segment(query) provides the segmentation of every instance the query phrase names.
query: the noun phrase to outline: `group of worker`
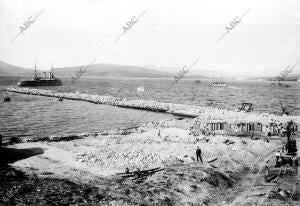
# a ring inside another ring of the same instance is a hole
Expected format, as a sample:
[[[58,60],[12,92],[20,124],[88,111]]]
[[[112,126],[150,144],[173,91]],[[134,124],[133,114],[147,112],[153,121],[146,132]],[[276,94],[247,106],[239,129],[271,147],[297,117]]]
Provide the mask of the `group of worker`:
[[[285,125],[277,120],[275,120],[271,119],[270,125],[266,127],[267,129],[267,136],[269,137],[271,136],[273,132],[275,132],[280,135],[282,136],[286,133],[288,134],[286,135],[291,135],[291,133],[295,131],[295,124],[292,120],[288,122],[287,121],[287,125]],[[272,128],[274,129],[271,129]]]
[[[267,136],[270,137],[271,137],[273,132],[277,132],[275,133],[279,134],[283,135],[286,131],[286,129],[282,123],[281,123],[277,120],[271,120],[271,122],[269,126],[266,126],[267,130]],[[271,129],[272,128],[274,129]]]
[[[281,167],[279,166],[283,165],[283,160],[284,162],[283,156],[285,153],[285,148],[283,147],[281,151],[279,150],[277,151],[276,156],[276,167]],[[298,159],[297,155],[294,155],[291,160],[293,161],[289,162],[290,165],[295,168],[298,166]]]

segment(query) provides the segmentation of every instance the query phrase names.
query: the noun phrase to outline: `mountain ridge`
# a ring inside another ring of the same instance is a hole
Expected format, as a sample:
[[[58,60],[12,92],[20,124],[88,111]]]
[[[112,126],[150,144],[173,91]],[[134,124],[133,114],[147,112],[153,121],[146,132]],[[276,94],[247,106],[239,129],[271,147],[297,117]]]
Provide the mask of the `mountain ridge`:
[[[88,66],[84,65],[83,66],[67,67],[60,67],[54,68],[54,72],[57,77],[61,76],[63,77],[75,75],[76,72],[80,70],[80,68],[84,69],[85,67],[87,68],[83,75],[89,76],[106,77],[110,78],[111,77],[118,77],[149,78],[160,78],[173,77],[174,75],[170,73],[144,67],[136,66],[117,65],[113,64],[102,63],[100,64],[93,64]],[[0,60],[0,76],[22,76],[33,75],[35,69],[24,68],[9,64]],[[42,73],[47,71],[41,70],[37,70],[39,76],[42,76]]]
[[[87,68],[83,75],[83,76],[87,77],[106,78],[173,78],[178,74],[165,69],[168,67],[150,66],[134,66],[122,65],[103,63],[96,63],[98,64],[87,65],[68,67],[58,67],[54,69],[55,76],[60,77],[67,77],[74,76],[76,72],[81,69]],[[6,63],[0,60],[0,76],[33,76],[34,70],[35,69],[25,68]],[[186,74],[185,79],[216,79],[216,77],[206,76],[205,75],[193,74],[192,75]],[[279,78],[275,76],[262,76],[260,77],[254,77],[242,78],[245,80],[257,80],[262,79],[271,81]],[[287,80],[294,79],[300,79],[300,74],[289,74],[285,79]],[[46,70],[37,70],[39,76],[43,76],[42,74]],[[237,79],[235,78],[223,78],[226,79]]]

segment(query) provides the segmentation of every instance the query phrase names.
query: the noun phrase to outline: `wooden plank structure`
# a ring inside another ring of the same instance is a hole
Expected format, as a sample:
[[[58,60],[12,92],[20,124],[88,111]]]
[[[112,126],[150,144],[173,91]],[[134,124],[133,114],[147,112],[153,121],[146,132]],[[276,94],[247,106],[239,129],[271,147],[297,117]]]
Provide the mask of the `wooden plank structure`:
[[[210,129],[211,131],[215,131],[217,133],[226,133],[230,131],[234,130],[237,132],[263,132],[263,126],[261,123],[245,122],[229,123],[225,121],[219,120],[217,121],[210,121],[205,123],[206,127]]]
[[[272,125],[272,123],[266,124],[260,123],[262,122],[243,121],[221,120],[208,120],[203,122],[199,121],[195,121],[194,125],[191,128],[191,133],[194,134],[198,134],[194,136],[199,136],[200,133],[205,134],[204,130],[208,130],[215,134],[240,135],[261,135],[265,136],[270,130],[273,135],[279,135],[280,133],[279,128],[278,130],[278,125]],[[297,131],[299,127],[297,124],[296,129]]]
[[[156,173],[157,172],[164,170],[163,168],[157,167],[159,168],[155,168],[146,170],[140,170],[132,172],[118,173],[116,175],[122,178],[132,178],[133,181],[140,182],[144,181],[147,177]]]

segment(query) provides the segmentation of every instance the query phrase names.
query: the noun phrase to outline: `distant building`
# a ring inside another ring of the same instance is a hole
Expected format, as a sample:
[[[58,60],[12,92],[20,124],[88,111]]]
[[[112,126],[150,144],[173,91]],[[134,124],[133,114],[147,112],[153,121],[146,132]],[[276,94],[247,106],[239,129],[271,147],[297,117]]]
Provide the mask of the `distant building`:
[[[231,120],[217,120],[219,119],[202,120],[199,119],[194,121],[194,123],[190,128],[190,134],[195,134],[193,135],[198,136],[201,134],[205,135],[210,133],[223,135],[246,136],[250,136],[254,135],[259,136],[265,136],[269,131],[274,135],[282,135],[282,129],[279,128],[284,128],[286,127],[282,124],[281,123],[282,127],[271,122],[268,124],[263,124],[262,122],[256,121],[247,121],[235,120],[237,121]],[[299,125],[296,124],[295,128],[297,132],[298,131]]]

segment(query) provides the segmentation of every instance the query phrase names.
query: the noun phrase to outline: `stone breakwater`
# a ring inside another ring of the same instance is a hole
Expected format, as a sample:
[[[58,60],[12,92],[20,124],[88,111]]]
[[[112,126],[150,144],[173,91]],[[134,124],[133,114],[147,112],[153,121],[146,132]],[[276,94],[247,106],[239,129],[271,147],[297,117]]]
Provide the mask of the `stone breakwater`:
[[[300,116],[278,116],[273,114],[263,113],[259,113],[253,112],[249,113],[211,107],[206,107],[196,106],[181,104],[165,103],[151,100],[128,100],[121,98],[109,96],[104,96],[87,94],[79,93],[70,93],[58,92],[51,90],[44,90],[40,89],[12,87],[5,90],[10,92],[51,97],[67,99],[71,100],[84,101],[93,103],[98,104],[104,104],[108,105],[134,109],[138,109],[157,112],[163,112],[181,116],[190,117],[198,117],[204,121],[211,120],[224,120],[230,122],[260,122],[266,124],[273,120],[277,120],[281,122],[286,122],[292,120],[299,124],[300,122]]]

